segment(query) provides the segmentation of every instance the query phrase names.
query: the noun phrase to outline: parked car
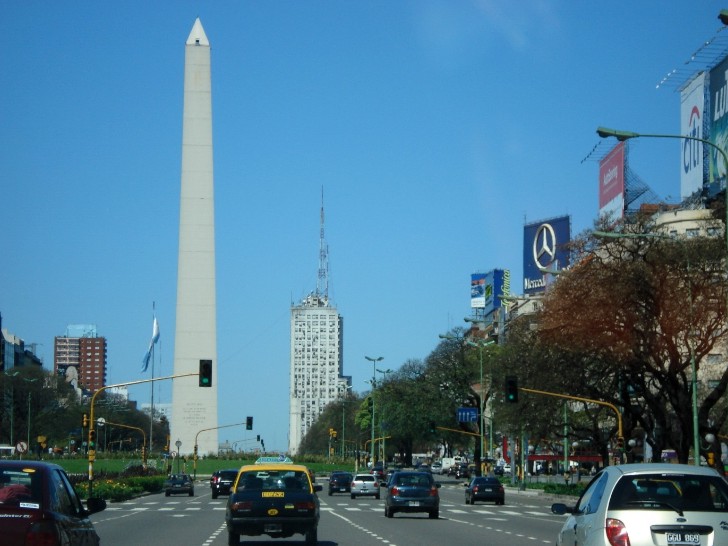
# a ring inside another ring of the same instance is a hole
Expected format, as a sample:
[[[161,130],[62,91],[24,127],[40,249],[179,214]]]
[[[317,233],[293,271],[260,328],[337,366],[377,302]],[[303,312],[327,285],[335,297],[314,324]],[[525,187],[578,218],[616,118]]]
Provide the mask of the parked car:
[[[380,499],[380,481],[372,474],[367,474],[361,473],[355,475],[351,483],[351,489],[350,493],[351,499],[355,499],[358,496],[373,496],[377,499]]]
[[[640,463],[606,467],[594,476],[573,507],[559,502],[552,505],[552,512],[559,515],[569,514],[556,539],[557,546],[574,545],[586,546],[639,545],[645,544],[676,545],[692,544],[697,545],[728,544],[728,482],[712,468],[678,464]]]
[[[504,488],[501,482],[495,477],[476,477],[471,480],[469,484],[465,484],[465,504],[475,504],[476,501],[488,501],[495,502],[496,505],[503,505],[505,498]]]
[[[317,545],[317,532],[320,516],[320,502],[316,493],[322,490],[322,486],[312,482],[308,468],[303,465],[284,463],[263,462],[263,463],[243,466],[239,471],[227,502],[225,518],[228,534],[228,545],[239,545],[241,535],[248,536],[268,535],[272,538],[286,538],[296,534],[304,534],[307,545]]]
[[[56,465],[37,461],[20,461],[2,460],[0,464],[0,538],[0,542],[5,546],[24,546],[28,544],[39,544],[73,546],[97,546],[101,542],[88,516],[106,509],[106,502],[99,498],[89,498],[84,506],[62,467]]]
[[[211,478],[211,495],[214,500],[220,495],[229,495],[230,491],[238,472],[238,469],[227,469],[223,470],[219,470],[214,472]]]
[[[431,464],[431,470],[433,474],[441,474],[443,473],[443,469],[442,464],[440,461],[436,461]]]
[[[169,496],[172,494],[177,494],[184,493],[190,496],[194,496],[194,485],[190,476],[185,474],[173,474],[165,481],[164,486],[165,496]]]
[[[329,480],[328,495],[330,496],[337,492],[350,493],[351,491],[351,484],[353,476],[350,472],[335,471],[331,473]]]
[[[385,499],[385,517],[392,518],[396,512],[427,512],[430,519],[437,519],[439,515],[439,492],[440,484],[435,482],[430,473],[414,471],[403,471],[394,473],[388,484]]]

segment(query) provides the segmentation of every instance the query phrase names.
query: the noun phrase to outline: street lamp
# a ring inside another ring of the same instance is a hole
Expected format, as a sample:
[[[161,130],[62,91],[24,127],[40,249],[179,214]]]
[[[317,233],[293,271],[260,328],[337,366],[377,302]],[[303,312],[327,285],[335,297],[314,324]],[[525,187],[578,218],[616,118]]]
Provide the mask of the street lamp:
[[[386,434],[384,430],[385,421],[384,420],[384,405],[382,408],[380,420],[380,431],[382,439],[381,445],[382,449],[383,469],[386,465]],[[394,372],[391,369],[381,370],[377,368],[376,371],[380,373],[384,376],[383,383],[386,381],[386,375]]]
[[[10,445],[13,446],[15,445],[14,440],[14,387],[11,379],[11,388],[10,411]],[[4,374],[8,377],[14,377],[20,374],[18,371],[9,372],[5,370]]]
[[[480,341],[476,342],[466,340],[466,343],[471,346],[477,347],[479,350],[480,376],[480,406],[479,410],[480,418],[480,452],[481,456],[480,467],[479,469],[482,475],[482,459],[484,455],[484,443],[485,409],[483,381],[483,349],[487,346],[492,345],[496,342],[492,340],[485,342]],[[492,420],[491,418],[489,445],[492,450]],[[491,365],[490,374],[490,385],[492,388],[492,367]]]
[[[375,450],[374,443],[375,445],[375,412],[374,393],[375,385],[376,363],[384,359],[381,357],[373,357],[365,356],[365,360],[372,362],[373,367],[372,384],[372,390],[370,398],[372,404],[371,425],[372,429],[371,436],[371,461],[372,467],[374,466]]]
[[[345,411],[347,398],[353,386],[349,385],[343,389],[342,406],[342,459],[345,459],[346,455],[345,440],[345,415],[346,417]]]
[[[180,469],[180,449],[182,444],[181,440],[178,439],[175,443],[177,450],[177,472],[179,475]]]
[[[690,354],[692,395],[692,411],[694,464],[700,466],[700,452],[699,429],[698,410],[697,387],[697,368],[693,345],[688,337],[688,346]],[[598,238],[616,238],[635,239],[646,238],[665,239],[671,241],[675,240],[672,236],[655,233],[620,233],[597,231],[593,231],[593,235]],[[692,328],[692,315],[693,311],[692,306],[693,301],[692,290],[692,282],[689,286],[690,291],[689,295],[690,299],[690,325]],[[687,260],[688,274],[690,271],[690,262],[688,255]]]

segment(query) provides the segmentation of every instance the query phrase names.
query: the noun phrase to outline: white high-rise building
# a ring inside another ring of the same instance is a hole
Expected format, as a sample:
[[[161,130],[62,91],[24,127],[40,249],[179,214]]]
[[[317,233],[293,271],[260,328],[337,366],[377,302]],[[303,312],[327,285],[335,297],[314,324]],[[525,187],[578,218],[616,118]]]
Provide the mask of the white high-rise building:
[[[328,250],[324,236],[323,190],[322,192],[319,265],[317,289],[298,304],[291,307],[290,382],[289,454],[296,454],[303,439],[326,405],[345,396],[347,389],[351,383],[350,377],[343,376],[343,319],[328,299]]]
[[[326,406],[326,405],[343,397],[350,379],[342,376],[342,356],[343,320],[336,308],[329,305],[328,299],[313,293],[291,308],[290,407],[289,453],[296,454],[301,441]]]

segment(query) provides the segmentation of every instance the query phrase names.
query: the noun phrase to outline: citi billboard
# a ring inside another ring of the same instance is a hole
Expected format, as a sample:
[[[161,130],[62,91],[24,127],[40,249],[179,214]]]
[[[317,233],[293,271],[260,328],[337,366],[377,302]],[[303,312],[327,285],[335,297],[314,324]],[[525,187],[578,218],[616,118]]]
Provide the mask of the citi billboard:
[[[701,73],[681,92],[681,135],[700,139],[704,138],[703,133],[705,105],[705,74]],[[704,176],[704,147],[702,143],[691,139],[684,139],[681,143],[681,199],[686,199],[703,188]]]
[[[570,216],[564,216],[524,225],[524,260],[523,264],[524,278],[524,294],[532,294],[544,291],[552,272],[567,268],[570,264],[570,254],[567,246],[570,241]]]

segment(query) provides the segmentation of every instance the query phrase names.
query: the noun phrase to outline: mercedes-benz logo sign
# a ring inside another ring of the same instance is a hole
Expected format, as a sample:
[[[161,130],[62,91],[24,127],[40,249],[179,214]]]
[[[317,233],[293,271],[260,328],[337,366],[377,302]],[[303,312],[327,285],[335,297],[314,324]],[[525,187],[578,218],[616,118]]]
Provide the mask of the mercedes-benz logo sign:
[[[533,257],[536,264],[539,268],[546,268],[556,259],[556,236],[553,227],[549,224],[542,224],[538,229],[534,238],[533,245]]]

